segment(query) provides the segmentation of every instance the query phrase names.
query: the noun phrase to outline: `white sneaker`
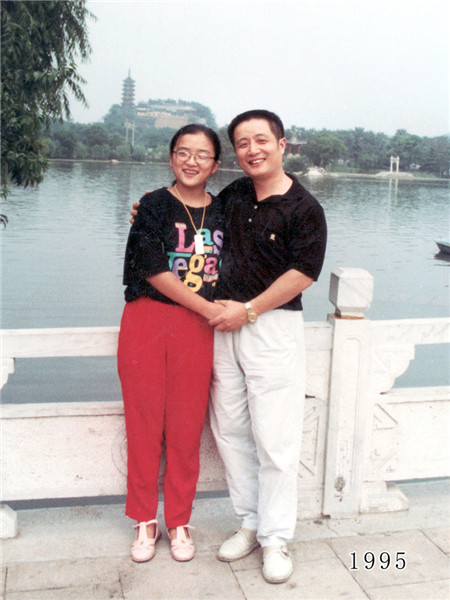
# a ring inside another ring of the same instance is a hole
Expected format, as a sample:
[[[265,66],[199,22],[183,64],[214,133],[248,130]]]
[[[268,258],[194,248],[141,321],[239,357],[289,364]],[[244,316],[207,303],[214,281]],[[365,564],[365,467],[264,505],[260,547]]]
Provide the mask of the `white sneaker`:
[[[286,546],[269,546],[263,548],[263,576],[266,581],[270,583],[282,583],[288,580],[293,571],[293,566],[289,551]]]
[[[243,558],[252,552],[259,544],[256,538],[256,530],[252,530],[243,528],[240,528],[236,533],[223,543],[219,549],[217,556],[218,559],[225,562],[231,562]]]

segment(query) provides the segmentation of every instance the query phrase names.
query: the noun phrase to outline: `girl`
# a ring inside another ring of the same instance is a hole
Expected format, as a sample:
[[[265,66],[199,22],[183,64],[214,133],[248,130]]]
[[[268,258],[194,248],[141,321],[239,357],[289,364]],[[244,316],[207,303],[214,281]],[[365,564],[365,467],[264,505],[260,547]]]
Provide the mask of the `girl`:
[[[202,125],[194,124],[183,127],[175,134],[170,145],[170,165],[175,176],[173,185],[145,195],[141,200],[141,207],[130,231],[125,257],[124,278],[126,303],[121,322],[118,351],[118,369],[122,387],[127,435],[128,463],[126,515],[137,521],[137,536],[131,548],[132,559],[137,562],[149,561],[155,554],[155,545],[161,534],[156,517],[158,502],[158,478],[163,440],[166,448],[166,465],[164,477],[164,513],[173,559],[186,562],[194,557],[195,549],[189,530],[189,521],[199,473],[199,455],[200,439],[207,407],[213,350],[213,330],[207,323],[224,309],[211,301],[218,278],[219,258],[223,235],[222,216],[218,200],[205,191],[207,180],[219,169],[220,143],[216,132]]]

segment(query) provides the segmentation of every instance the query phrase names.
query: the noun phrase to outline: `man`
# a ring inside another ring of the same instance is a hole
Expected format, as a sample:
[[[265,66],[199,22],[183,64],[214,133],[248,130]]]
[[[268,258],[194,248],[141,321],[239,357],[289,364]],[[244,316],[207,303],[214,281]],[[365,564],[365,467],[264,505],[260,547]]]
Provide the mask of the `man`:
[[[259,545],[263,547],[263,576],[269,583],[281,583],[291,577],[293,566],[286,544],[294,535],[297,512],[297,479],[302,431],[305,390],[305,354],[301,295],[319,276],[323,262],[326,243],[326,225],[323,209],[307,190],[292,176],[284,172],[282,162],[286,144],[283,125],[278,116],[266,110],[252,110],[238,115],[229,125],[228,132],[240,166],[248,176],[234,181],[218,195],[224,203],[226,227],[217,297],[225,309],[209,323],[215,327],[214,360],[210,407],[211,425],[219,451],[225,466],[230,495],[236,514],[242,521],[240,529],[219,548],[218,559],[229,562],[245,557]]]
[[[249,177],[236,180],[218,195],[225,202],[226,230],[217,297],[226,309],[209,324],[215,327],[214,363],[211,391],[211,424],[218,448],[225,465],[230,495],[236,513],[242,520],[241,528],[219,548],[218,559],[231,562],[247,555],[259,544],[263,547],[263,576],[270,584],[286,581],[292,573],[292,562],[285,543],[294,536],[297,511],[297,479],[301,441],[305,392],[305,357],[301,295],[318,277],[323,263],[326,241],[326,225],[323,211],[319,204],[294,178],[283,171],[282,161],[286,143],[282,121],[269,111],[255,110],[238,115],[230,124],[228,132],[240,166]]]

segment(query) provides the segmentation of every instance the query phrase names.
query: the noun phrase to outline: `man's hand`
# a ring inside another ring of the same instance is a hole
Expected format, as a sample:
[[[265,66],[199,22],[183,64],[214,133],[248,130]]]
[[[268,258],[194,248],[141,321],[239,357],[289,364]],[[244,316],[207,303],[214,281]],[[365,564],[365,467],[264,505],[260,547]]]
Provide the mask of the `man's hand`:
[[[244,303],[238,302],[231,300],[220,300],[215,303],[222,306],[225,309],[215,318],[208,323],[218,331],[230,332],[241,328],[248,321],[247,312]]]
[[[130,211],[131,219],[130,217],[129,221],[132,225],[134,222],[134,218],[136,217],[140,203],[139,201],[135,201],[137,202],[133,203],[132,208]]]
[[[129,221],[132,225],[134,223],[134,219],[136,216],[141,202],[137,201],[134,204],[133,202],[132,208],[130,211],[131,219],[130,217]],[[150,193],[150,190],[146,190],[145,194]]]

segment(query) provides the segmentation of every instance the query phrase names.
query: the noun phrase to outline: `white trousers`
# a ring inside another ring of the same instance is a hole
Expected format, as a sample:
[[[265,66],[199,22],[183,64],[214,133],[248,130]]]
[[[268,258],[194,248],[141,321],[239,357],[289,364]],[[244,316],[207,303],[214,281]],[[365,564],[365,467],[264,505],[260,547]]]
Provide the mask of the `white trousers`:
[[[297,509],[297,481],[301,441],[305,392],[305,355],[303,317],[302,312],[279,309],[262,314],[255,323],[248,323],[236,332],[215,332],[214,357],[210,412],[212,428],[219,451],[225,466],[230,496],[236,513],[242,520],[242,527],[257,530],[257,538],[261,546],[282,545],[293,537],[296,523]]]

